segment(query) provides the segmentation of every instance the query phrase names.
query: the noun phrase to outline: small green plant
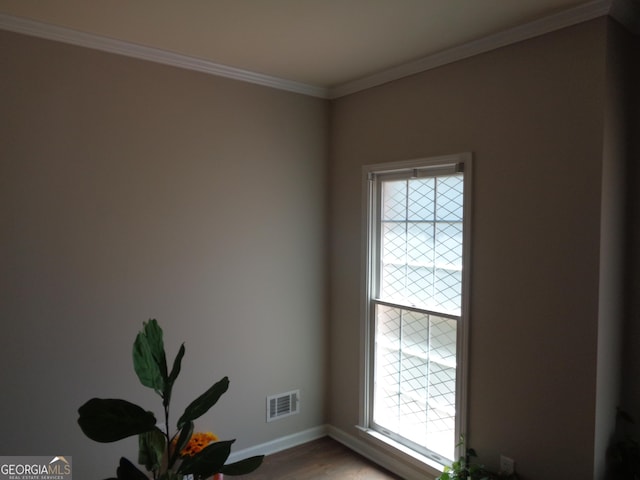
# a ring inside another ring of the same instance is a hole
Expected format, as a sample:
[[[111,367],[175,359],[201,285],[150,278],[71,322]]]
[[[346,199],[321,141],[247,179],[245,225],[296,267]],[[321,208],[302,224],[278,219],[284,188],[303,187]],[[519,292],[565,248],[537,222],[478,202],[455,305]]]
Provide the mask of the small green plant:
[[[154,480],[182,480],[186,478],[204,479],[219,473],[227,475],[242,475],[251,472],[261,465],[264,456],[255,456],[225,466],[232,444],[235,440],[219,441],[212,435],[204,435],[205,441],[200,438],[203,434],[194,434],[194,420],[206,413],[229,388],[229,379],[225,376],[187,406],[177,423],[177,431],[172,436],[169,429],[171,392],[180,372],[182,359],[185,353],[184,343],[180,348],[170,372],[167,366],[162,330],[156,320],[143,323],[143,330],[137,335],[133,348],[133,359],[134,369],[142,385],[151,388],[161,397],[164,413],[164,431],[159,428],[153,413],[125,400],[93,398],[80,407],[78,422],[83,432],[91,439],[103,443],[115,441],[138,434],[139,444],[138,464],[144,465]],[[108,480],[148,480],[148,476],[122,456],[117,472],[117,478]]]
[[[477,454],[473,448],[465,448],[464,442],[464,438],[461,438],[457,446],[464,454],[460,456],[458,460],[452,462],[451,466],[445,466],[442,474],[435,480],[519,480],[517,474],[505,474],[492,472],[481,465],[470,462],[472,458],[476,458]]]

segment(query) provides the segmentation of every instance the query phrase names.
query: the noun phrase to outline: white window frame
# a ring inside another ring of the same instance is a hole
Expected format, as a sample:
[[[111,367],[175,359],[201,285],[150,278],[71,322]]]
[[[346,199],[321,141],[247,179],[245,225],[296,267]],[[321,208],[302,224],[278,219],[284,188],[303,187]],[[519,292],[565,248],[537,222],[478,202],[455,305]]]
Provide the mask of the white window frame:
[[[465,436],[467,416],[467,395],[469,299],[471,237],[472,153],[467,152],[457,154],[398,162],[368,165],[363,166],[363,206],[364,218],[363,222],[361,332],[360,416],[358,427],[367,434],[383,442],[384,445],[401,451],[423,463],[437,468],[450,463],[452,459],[446,458],[433,452],[415,449],[408,443],[398,442],[394,436],[375,426],[373,419],[373,385],[375,342],[375,318],[372,298],[375,286],[373,281],[378,269],[376,252],[378,239],[376,201],[377,197],[375,175],[382,174],[404,173],[411,170],[435,175],[456,170],[464,172],[463,209],[463,234],[461,304],[461,310],[457,327],[456,352],[456,402],[455,439]],[[454,453],[455,458],[462,454],[457,447]]]

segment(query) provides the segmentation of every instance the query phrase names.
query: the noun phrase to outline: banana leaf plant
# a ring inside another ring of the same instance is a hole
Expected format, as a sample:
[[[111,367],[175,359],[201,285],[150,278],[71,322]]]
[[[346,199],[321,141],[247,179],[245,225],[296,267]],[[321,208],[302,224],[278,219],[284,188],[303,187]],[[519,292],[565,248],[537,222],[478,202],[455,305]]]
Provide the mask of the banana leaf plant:
[[[184,343],[180,347],[170,371],[168,370],[163,340],[163,331],[155,319],[143,323],[143,329],[138,333],[133,346],[133,359],[134,369],[142,385],[151,388],[161,397],[164,413],[164,430],[159,429],[154,413],[126,400],[107,398],[92,398],[79,408],[78,423],[85,435],[95,441],[104,443],[113,442],[138,434],[139,448],[138,463],[146,468],[154,480],[181,480],[190,475],[196,479],[208,478],[217,473],[228,475],[242,475],[252,472],[261,465],[264,456],[255,456],[230,464],[225,464],[230,454],[231,447],[235,440],[219,441],[211,443],[193,455],[184,457],[180,454],[191,439],[194,429],[194,421],[208,411],[229,388],[229,379],[225,376],[188,405],[177,421],[175,434],[171,435],[169,420],[171,393],[181,368],[181,363],[185,353]],[[106,480],[149,480],[148,474],[143,472],[130,461],[122,457],[117,470],[117,477]]]

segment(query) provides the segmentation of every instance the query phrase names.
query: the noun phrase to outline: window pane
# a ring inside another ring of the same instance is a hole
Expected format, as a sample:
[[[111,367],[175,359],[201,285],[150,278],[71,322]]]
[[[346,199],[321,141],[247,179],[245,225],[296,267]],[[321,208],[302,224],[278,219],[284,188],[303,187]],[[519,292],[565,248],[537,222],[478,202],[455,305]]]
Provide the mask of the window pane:
[[[406,268],[404,265],[388,264],[384,264],[382,268],[381,277],[381,293],[380,297],[386,300],[395,302],[396,303],[402,303],[406,297],[406,291],[405,284],[407,276],[406,273]]]
[[[399,223],[393,222],[386,222],[382,224],[382,261],[385,263],[399,263],[403,264],[406,262],[407,248],[407,237],[406,224],[403,222]]]
[[[455,427],[456,347],[457,321],[409,310],[376,305],[376,334],[374,392],[374,422],[379,425],[418,445],[423,446],[447,458],[453,458]]]
[[[452,314],[459,314],[460,308],[462,253],[462,174],[432,178],[412,178],[408,180],[382,181],[382,202],[380,268],[379,298]]]
[[[431,221],[427,223],[409,223],[407,227],[407,262],[414,264],[419,264],[423,266],[433,266],[434,260],[434,253],[437,254],[434,250],[435,241],[434,236],[434,225]]]
[[[452,221],[454,220],[461,221],[463,217],[463,175],[459,175],[440,177],[437,180],[436,216],[437,220]]]
[[[397,413],[399,405],[399,398],[398,394],[399,388],[400,338],[400,310],[378,305],[376,315],[376,331],[375,354],[376,360],[374,416],[379,424],[394,431],[397,427]]]
[[[435,240],[435,255],[440,265],[445,264],[455,269],[461,269],[462,265],[462,223],[457,223],[441,222],[436,225]]]
[[[448,458],[452,458],[452,445],[456,444],[455,433],[455,400],[456,378],[456,354],[457,322],[454,320],[436,317],[432,316],[430,326],[430,359],[428,376],[429,402],[429,410],[427,414],[427,430],[429,434],[426,440],[427,448]]]
[[[435,214],[435,203],[434,199],[435,185],[435,178],[425,178],[423,179],[410,179],[408,187],[408,220],[424,220],[433,221]]]
[[[423,267],[413,266],[408,268],[407,277],[407,284],[405,304],[416,306],[428,307],[432,304],[434,280],[434,271],[433,267]]]
[[[409,440],[418,444],[426,444],[427,394],[427,380],[428,362],[426,358],[402,352],[402,360],[401,381],[399,394],[400,400],[399,418],[398,419],[399,426],[398,433]]]
[[[400,181],[387,181],[383,183],[382,198],[382,220],[405,220],[407,216],[406,214],[407,198],[407,183],[405,179]]]
[[[451,314],[460,315],[461,281],[462,271],[443,269],[435,269],[435,294],[434,301],[437,309]]]

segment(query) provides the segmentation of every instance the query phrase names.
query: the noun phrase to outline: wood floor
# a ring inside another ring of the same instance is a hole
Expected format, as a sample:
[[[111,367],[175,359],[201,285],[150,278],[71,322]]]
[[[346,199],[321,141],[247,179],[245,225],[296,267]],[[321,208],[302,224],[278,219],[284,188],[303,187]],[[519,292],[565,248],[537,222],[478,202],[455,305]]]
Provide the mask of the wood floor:
[[[265,457],[263,464],[253,473],[246,475],[230,477],[235,479],[258,480],[296,480],[319,479],[362,480],[398,480],[402,477],[396,476],[378,466],[329,437],[325,437],[297,447]]]

